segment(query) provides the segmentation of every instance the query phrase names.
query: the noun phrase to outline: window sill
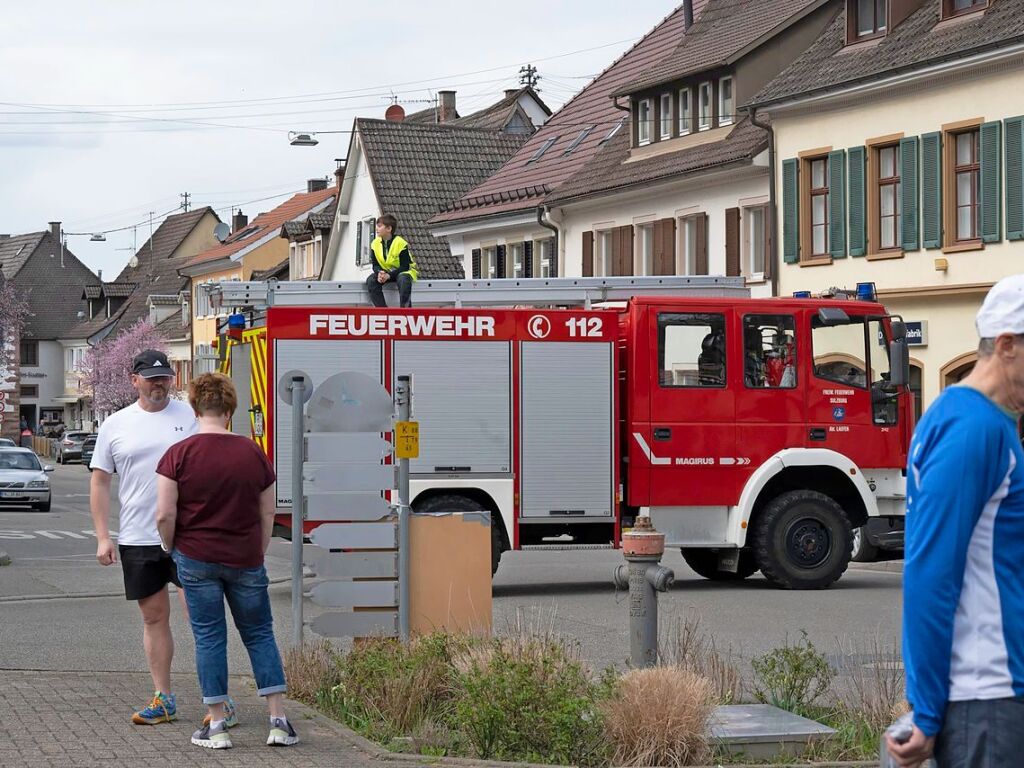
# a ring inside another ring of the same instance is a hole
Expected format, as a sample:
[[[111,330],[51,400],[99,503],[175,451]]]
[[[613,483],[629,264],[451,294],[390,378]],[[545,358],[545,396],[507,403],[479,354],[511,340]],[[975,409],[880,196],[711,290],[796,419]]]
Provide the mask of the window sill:
[[[939,22],[933,27],[933,31],[941,31],[961,23],[975,20],[983,16],[988,8],[988,4],[978,8],[973,8],[958,12],[954,12],[947,15],[943,15]]]
[[[878,261],[896,259],[900,259],[905,257],[904,251],[897,249],[892,250],[882,251],[875,253],[869,253],[864,257],[869,261]]]
[[[984,250],[985,244],[980,240],[974,240],[957,243],[952,245],[946,246],[942,248],[942,253],[947,254],[974,251]]]
[[[760,273],[755,273],[757,274],[744,276],[746,285],[762,285],[767,283],[768,281],[764,274]]]
[[[813,267],[830,265],[834,262],[831,256],[825,256],[823,257],[814,257],[810,259],[800,261],[799,264],[801,268],[808,267]]]

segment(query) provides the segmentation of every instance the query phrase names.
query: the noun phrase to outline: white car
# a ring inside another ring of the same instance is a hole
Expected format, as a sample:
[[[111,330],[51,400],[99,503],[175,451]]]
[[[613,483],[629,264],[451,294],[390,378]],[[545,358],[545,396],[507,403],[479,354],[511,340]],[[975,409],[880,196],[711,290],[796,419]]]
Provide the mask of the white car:
[[[50,481],[47,473],[54,471],[54,466],[43,466],[34,452],[26,448],[0,447],[0,506],[31,506],[40,511],[49,511],[51,507],[51,496]]]

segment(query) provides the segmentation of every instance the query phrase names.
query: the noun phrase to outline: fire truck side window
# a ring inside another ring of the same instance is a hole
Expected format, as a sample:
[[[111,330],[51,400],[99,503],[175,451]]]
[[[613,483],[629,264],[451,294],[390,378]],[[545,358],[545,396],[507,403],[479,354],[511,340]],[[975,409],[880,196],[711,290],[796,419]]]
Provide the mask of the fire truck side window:
[[[831,325],[823,325],[818,317],[812,317],[812,336],[814,375],[819,378],[835,382],[843,385],[865,389],[867,385],[866,367],[865,362],[867,355],[867,340],[864,319],[855,317],[844,323]]]
[[[797,381],[795,321],[793,315],[746,315],[743,322],[744,336],[744,381],[747,388],[795,388]]]
[[[709,313],[659,313],[658,320],[659,382],[662,387],[724,387],[726,380],[726,336],[724,315]]]

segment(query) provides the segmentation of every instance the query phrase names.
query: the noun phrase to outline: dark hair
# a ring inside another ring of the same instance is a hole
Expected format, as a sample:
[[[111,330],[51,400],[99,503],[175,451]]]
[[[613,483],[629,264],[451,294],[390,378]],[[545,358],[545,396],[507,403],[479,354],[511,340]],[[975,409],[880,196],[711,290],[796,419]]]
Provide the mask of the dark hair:
[[[201,416],[211,412],[215,415],[233,415],[238,405],[236,390],[232,380],[224,374],[216,373],[204,373],[189,383],[189,402],[196,414]]]
[[[398,220],[394,215],[388,214],[384,214],[376,219],[378,224],[382,224],[391,228],[393,234],[397,228]]]

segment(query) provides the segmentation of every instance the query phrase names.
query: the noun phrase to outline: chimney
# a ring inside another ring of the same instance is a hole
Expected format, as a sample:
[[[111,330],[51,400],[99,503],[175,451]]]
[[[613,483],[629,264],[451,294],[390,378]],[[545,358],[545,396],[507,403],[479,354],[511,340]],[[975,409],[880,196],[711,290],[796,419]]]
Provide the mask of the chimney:
[[[232,233],[237,232],[247,226],[248,222],[248,218],[240,209],[232,215]]]
[[[343,158],[335,158],[336,165],[336,169],[334,173],[335,177],[335,187],[341,188],[345,173],[346,160]]]
[[[456,91],[452,90],[442,90],[438,92],[439,107],[438,122],[445,123],[453,120],[457,118],[456,103]]]
[[[692,0],[684,0],[683,6],[684,16],[684,30],[689,30],[693,23],[693,4]]]
[[[324,178],[307,179],[307,192],[310,193],[326,190],[328,187],[328,180]]]
[[[59,242],[61,239],[61,221],[51,221],[49,223],[50,231],[53,237]]]

